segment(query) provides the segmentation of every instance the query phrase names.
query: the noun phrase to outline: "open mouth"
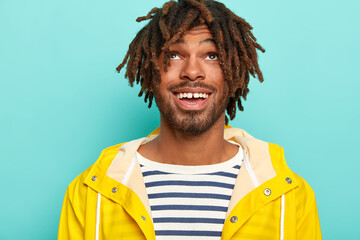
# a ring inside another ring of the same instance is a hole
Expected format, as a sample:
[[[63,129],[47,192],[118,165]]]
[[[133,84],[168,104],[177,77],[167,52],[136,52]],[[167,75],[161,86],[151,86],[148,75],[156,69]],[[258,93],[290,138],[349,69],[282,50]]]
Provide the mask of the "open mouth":
[[[188,93],[184,92],[186,93],[176,93],[176,97],[181,100],[203,100],[208,98],[209,96],[209,94],[207,93]]]
[[[205,104],[211,95],[211,93],[209,92],[193,92],[195,91],[190,92],[184,91],[180,91],[182,92],[174,92],[175,97],[177,98],[177,102],[179,103],[182,108],[190,110],[198,110],[202,108]]]

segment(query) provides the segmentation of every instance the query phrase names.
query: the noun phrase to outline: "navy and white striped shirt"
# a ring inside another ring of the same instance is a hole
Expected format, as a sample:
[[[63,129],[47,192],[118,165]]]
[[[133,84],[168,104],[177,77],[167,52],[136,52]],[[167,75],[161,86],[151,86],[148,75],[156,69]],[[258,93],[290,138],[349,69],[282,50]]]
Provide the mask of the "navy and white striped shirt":
[[[156,237],[158,240],[167,239],[212,239],[210,240],[220,239],[227,210],[232,193],[236,178],[242,162],[243,154],[241,147],[239,145],[239,152],[231,159],[222,163],[210,165],[194,166],[188,166],[158,163],[147,159],[143,157],[138,153],[136,155],[141,167],[149,199]]]

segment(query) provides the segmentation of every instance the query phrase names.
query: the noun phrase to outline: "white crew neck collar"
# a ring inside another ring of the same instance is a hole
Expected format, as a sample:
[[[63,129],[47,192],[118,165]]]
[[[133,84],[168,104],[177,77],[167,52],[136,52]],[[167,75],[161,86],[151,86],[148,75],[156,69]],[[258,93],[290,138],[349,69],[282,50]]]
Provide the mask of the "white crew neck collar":
[[[161,163],[148,159],[144,157],[137,151],[135,157],[137,157],[138,162],[146,167],[154,170],[159,171],[170,173],[183,174],[199,174],[215,172],[223,171],[226,169],[231,168],[237,165],[241,166],[243,158],[243,150],[241,146],[235,142],[229,141],[229,142],[238,146],[238,151],[235,156],[228,160],[220,163],[215,164],[203,165],[197,165],[193,166],[172,164]]]

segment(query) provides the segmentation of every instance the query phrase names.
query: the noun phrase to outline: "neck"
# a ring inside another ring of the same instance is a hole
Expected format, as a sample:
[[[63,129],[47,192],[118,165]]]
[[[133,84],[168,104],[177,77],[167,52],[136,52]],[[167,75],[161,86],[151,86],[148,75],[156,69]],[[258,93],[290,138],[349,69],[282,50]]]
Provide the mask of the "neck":
[[[234,156],[238,150],[236,146],[224,140],[224,114],[214,124],[210,129],[199,135],[187,135],[177,131],[170,127],[167,122],[161,119],[160,130],[159,136],[154,140],[142,146],[139,150],[140,154],[149,159],[155,161],[169,164],[186,165],[206,165],[219,163],[227,160]]]

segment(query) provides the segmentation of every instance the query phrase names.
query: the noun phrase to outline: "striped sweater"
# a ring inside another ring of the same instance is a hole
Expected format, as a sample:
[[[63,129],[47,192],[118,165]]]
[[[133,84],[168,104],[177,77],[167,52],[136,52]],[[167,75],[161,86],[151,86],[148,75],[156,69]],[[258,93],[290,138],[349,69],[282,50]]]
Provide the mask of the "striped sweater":
[[[237,175],[241,165],[243,153],[240,146],[238,153],[231,159],[222,163],[210,165],[194,166],[189,166],[166,164],[155,162],[145,158],[138,153],[136,155],[141,167],[149,199],[156,237],[158,240],[167,239],[220,239],[227,210]]]

